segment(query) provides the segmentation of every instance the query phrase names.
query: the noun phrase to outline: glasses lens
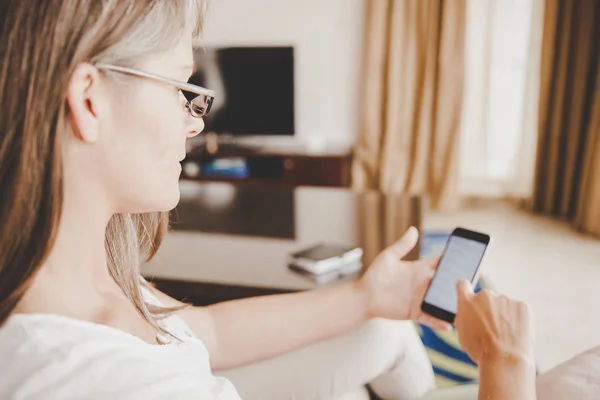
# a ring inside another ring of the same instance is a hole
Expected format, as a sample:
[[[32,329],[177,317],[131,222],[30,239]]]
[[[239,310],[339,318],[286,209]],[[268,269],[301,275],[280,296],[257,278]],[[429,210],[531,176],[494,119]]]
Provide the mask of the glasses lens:
[[[207,115],[210,111],[212,104],[213,100],[212,96],[203,95],[199,95],[194,93],[183,91],[184,95],[188,101],[190,106],[189,106],[192,116],[198,118],[202,118]]]

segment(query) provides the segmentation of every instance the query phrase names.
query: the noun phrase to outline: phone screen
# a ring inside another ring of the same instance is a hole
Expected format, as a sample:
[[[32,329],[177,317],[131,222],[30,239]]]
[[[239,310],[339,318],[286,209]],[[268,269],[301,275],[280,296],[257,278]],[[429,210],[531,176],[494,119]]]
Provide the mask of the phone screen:
[[[463,279],[471,281],[474,277],[485,252],[487,244],[467,238],[451,235],[445,249],[444,253],[424,299],[424,302],[432,305],[452,313],[456,315],[458,301],[457,297],[456,286],[458,280]]]

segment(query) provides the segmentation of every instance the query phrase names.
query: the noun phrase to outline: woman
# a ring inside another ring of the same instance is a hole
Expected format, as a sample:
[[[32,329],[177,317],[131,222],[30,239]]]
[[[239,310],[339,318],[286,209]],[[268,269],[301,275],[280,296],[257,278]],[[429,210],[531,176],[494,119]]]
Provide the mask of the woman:
[[[421,321],[441,330],[450,326],[420,313],[419,306],[437,260],[399,261],[417,242],[417,231],[411,228],[402,239],[379,255],[361,281],[327,290],[231,302],[205,308],[189,307],[150,287],[138,274],[138,264],[156,252],[167,227],[166,213],[179,201],[178,181],[187,138],[197,135],[203,128],[202,117],[210,111],[214,92],[184,83],[193,72],[192,39],[201,32],[201,5],[192,0],[48,0],[41,2],[9,0],[0,4],[0,110],[0,213],[4,227],[0,232],[0,358],[4,370],[0,377],[0,399],[105,399],[174,398],[235,399],[240,397],[230,381],[212,374],[211,369],[240,374],[239,367],[315,346],[327,353],[327,346],[356,343],[342,352],[353,355],[367,340],[336,342],[336,338],[367,337],[374,331],[394,334],[380,359],[373,366],[345,366],[341,374],[328,370],[327,386],[284,388],[291,396],[322,398],[371,381],[383,397],[416,399],[432,387],[431,368],[410,324],[388,319]],[[489,337],[484,332],[470,348],[474,355]]]

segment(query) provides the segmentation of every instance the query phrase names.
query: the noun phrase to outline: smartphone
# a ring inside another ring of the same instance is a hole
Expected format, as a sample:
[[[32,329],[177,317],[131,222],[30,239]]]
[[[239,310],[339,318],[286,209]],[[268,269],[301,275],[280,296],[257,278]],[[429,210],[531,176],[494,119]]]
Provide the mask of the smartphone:
[[[422,311],[439,319],[453,323],[456,315],[458,302],[456,287],[458,280],[465,279],[473,283],[486,250],[491,240],[489,235],[462,228],[456,228],[450,236],[446,244],[435,274],[427,290],[421,307]]]

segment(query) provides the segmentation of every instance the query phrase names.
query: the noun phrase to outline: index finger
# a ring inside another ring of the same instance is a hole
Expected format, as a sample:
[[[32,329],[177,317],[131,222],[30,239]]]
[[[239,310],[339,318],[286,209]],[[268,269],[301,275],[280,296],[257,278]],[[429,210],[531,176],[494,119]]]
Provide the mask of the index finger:
[[[474,295],[474,291],[472,285],[469,281],[462,279],[458,281],[456,286],[459,303],[462,301],[469,299]]]

